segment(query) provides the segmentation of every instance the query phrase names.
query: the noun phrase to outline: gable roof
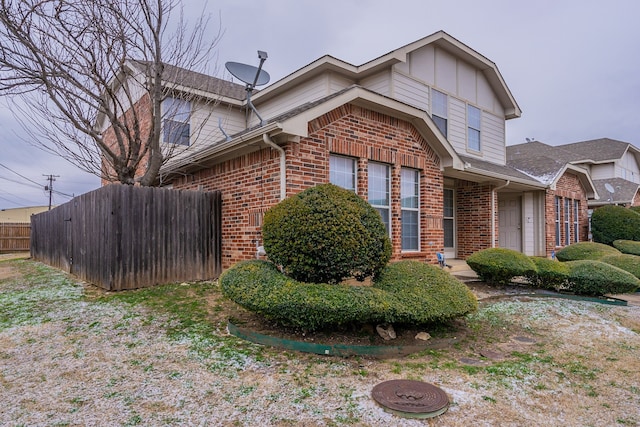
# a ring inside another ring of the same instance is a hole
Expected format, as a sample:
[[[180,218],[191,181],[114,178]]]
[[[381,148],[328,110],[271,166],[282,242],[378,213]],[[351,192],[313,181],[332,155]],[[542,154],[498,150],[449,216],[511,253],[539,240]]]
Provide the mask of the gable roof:
[[[352,80],[357,84],[363,79],[391,67],[395,64],[406,61],[409,53],[428,45],[437,46],[462,59],[482,71],[505,110],[506,119],[520,117],[522,112],[505,82],[495,63],[443,31],[439,31],[416,41],[408,44],[358,66],[346,62],[329,55],[324,56],[294,72],[265,88],[261,92],[254,96],[254,101],[271,99],[289,88],[328,71],[337,73]]]
[[[571,153],[572,161],[579,162],[600,163],[613,161],[619,159],[630,149],[640,153],[640,151],[631,144],[626,142],[605,138],[599,138],[599,139],[583,141],[559,146],[565,151]]]
[[[640,184],[635,183],[621,178],[612,178],[608,179],[593,180],[596,189],[601,196],[601,198],[596,202],[590,202],[590,205],[596,206],[610,204],[620,204],[631,205],[633,202],[638,191],[640,191]],[[615,192],[611,195],[604,184],[608,184],[614,188]]]
[[[568,171],[575,174],[585,188],[587,197],[594,198],[598,198],[599,193],[592,180],[588,171],[582,167],[574,164],[570,161],[571,153],[565,150],[564,147],[551,146],[538,141],[534,141],[506,147],[507,166],[511,167],[544,184],[553,189],[560,178]]]

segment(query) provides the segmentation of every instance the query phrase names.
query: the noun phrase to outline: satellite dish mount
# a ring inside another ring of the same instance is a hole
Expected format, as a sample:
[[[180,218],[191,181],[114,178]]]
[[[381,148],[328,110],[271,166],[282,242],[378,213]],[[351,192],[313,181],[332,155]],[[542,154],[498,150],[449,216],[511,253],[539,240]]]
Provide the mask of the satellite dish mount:
[[[258,51],[258,55],[260,62],[258,67],[246,64],[234,62],[227,62],[225,65],[226,69],[235,77],[246,84],[247,100],[247,104],[256,115],[260,121],[261,127],[266,122],[262,119],[257,110],[251,101],[251,95],[256,86],[260,86],[268,83],[270,79],[269,75],[262,67],[268,56],[266,52],[262,51]]]
[[[612,205],[613,203],[613,194],[615,193],[615,189],[614,188],[611,184],[607,183],[604,184],[606,190],[608,191],[610,196],[609,200]]]

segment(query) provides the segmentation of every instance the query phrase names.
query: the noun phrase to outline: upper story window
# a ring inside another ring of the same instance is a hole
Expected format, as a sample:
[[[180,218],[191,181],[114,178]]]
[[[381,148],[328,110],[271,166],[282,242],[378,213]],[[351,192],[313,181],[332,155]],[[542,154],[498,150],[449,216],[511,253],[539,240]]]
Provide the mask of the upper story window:
[[[332,155],[330,157],[330,182],[333,184],[351,191],[356,191],[356,159],[342,156]]]
[[[432,89],[431,93],[432,97],[432,119],[438,128],[446,138],[448,135],[447,129],[448,113],[448,96],[438,90]]]
[[[191,106],[189,101],[168,97],[162,101],[163,127],[163,142],[176,145],[190,145],[190,128]]]
[[[388,165],[379,163],[369,162],[368,169],[368,201],[380,214],[384,223],[388,233],[390,233],[390,168]]]
[[[467,109],[467,148],[471,150],[481,152],[481,140],[480,136],[481,122],[481,110],[468,104]]]
[[[402,234],[401,238],[402,246],[402,250],[415,251],[419,250],[419,172],[416,170],[403,168],[401,171],[401,218]]]

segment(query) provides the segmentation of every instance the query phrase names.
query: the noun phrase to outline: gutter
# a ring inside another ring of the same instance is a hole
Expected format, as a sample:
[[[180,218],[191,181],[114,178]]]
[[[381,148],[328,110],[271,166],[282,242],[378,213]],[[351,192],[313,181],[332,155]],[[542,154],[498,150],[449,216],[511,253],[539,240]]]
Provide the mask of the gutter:
[[[280,153],[280,201],[284,200],[286,197],[286,154],[284,149],[276,144],[271,138],[268,133],[262,133],[264,143],[268,145],[272,148],[276,150]]]
[[[496,197],[497,191],[504,188],[508,186],[511,182],[510,180],[506,180],[505,184],[494,188],[492,191],[492,198],[491,202],[492,206],[491,210],[492,214],[491,236],[492,240],[492,248],[496,248],[496,242],[495,244],[496,236],[495,222],[496,214]]]

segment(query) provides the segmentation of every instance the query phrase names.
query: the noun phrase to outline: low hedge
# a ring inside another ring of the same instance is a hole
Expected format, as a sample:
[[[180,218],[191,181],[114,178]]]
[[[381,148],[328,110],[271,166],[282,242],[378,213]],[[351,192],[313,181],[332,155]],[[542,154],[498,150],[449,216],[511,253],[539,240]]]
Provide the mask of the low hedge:
[[[613,241],[622,239],[627,240],[635,240],[640,241],[640,214],[634,210],[619,206],[611,205],[607,205],[594,210],[591,219],[591,224],[593,239],[596,242],[611,245]]]
[[[536,267],[532,260],[527,256],[517,251],[503,248],[489,248],[474,253],[468,257],[466,261],[469,267],[477,273],[480,279],[490,284],[501,285],[508,284],[514,277],[523,276],[528,276],[536,272]]]
[[[612,243],[614,247],[624,254],[627,254],[640,256],[640,241],[624,240],[616,240]]]
[[[600,296],[607,294],[616,294],[632,292],[640,287],[640,280],[630,273],[619,268],[600,261],[588,260],[580,260],[576,261],[571,261],[566,263],[569,268],[569,290],[578,295]]]
[[[527,279],[531,285],[539,288],[553,290],[558,290],[566,288],[568,284],[569,268],[566,264],[558,261],[540,257],[530,257],[536,267],[536,271],[526,276]]]
[[[219,279],[224,295],[245,308],[284,325],[309,330],[317,330],[350,324],[383,323],[392,323],[417,325],[446,320],[465,315],[478,309],[476,298],[464,284],[436,267],[414,261],[402,262],[387,266],[381,273],[373,286],[352,286],[341,284],[315,284],[298,282],[284,275],[271,263],[259,260],[240,262],[223,273]]]
[[[619,255],[620,251],[612,247],[605,244],[592,242],[580,242],[572,244],[561,249],[556,252],[556,258],[560,261],[592,260],[597,260],[608,255]]]
[[[627,254],[623,254],[619,255],[613,255],[605,256],[599,260],[605,263],[620,268],[634,275],[635,277],[640,279],[640,256],[633,255]]]

